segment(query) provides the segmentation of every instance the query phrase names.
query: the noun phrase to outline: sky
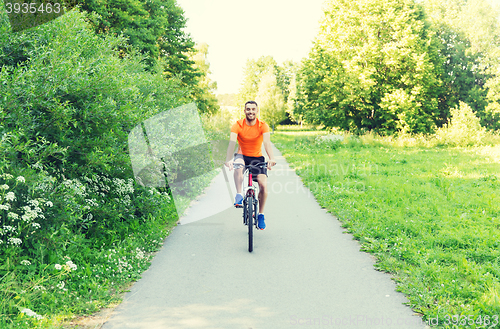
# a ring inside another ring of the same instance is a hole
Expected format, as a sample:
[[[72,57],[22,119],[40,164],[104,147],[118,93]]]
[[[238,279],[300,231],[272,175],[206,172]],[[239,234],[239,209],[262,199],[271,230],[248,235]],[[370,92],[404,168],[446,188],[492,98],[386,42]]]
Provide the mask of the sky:
[[[312,46],[312,42],[317,34],[322,13],[322,5],[324,0],[255,0],[250,1],[236,0],[176,0],[182,8],[188,21],[185,31],[189,33],[194,41],[198,43],[207,43],[209,47],[208,60],[210,64],[211,76],[212,81],[216,81],[218,85],[217,94],[237,93],[242,83],[244,67],[248,59],[257,59],[262,56],[271,55],[280,64],[286,60],[293,60],[297,62],[307,56]],[[500,5],[500,0],[488,0],[495,5]]]
[[[297,62],[308,55],[319,27],[319,21],[322,16],[322,4],[324,0],[310,0],[306,1],[292,0],[254,0],[250,1],[234,0],[176,0],[183,9],[188,20],[185,31],[189,33],[194,41],[198,43],[207,43],[209,47],[208,60],[210,64],[211,76],[212,81],[216,81],[218,85],[217,94],[237,93],[242,82],[244,68],[248,59],[257,59],[262,56],[271,55],[280,64],[286,60],[293,60]]]

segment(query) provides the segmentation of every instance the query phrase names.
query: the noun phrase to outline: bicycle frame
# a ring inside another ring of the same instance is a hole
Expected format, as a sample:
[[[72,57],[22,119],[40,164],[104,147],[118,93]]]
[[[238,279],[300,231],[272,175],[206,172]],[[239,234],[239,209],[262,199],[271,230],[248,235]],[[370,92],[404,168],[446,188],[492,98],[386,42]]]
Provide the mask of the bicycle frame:
[[[248,176],[247,184],[245,188],[244,189],[245,193],[244,194],[245,196],[249,195],[254,197],[255,198],[258,196],[259,192],[259,187],[258,182],[255,186],[253,183],[254,183],[252,173],[250,169],[248,168],[247,168],[244,173],[244,176]]]
[[[254,184],[251,168],[260,166],[267,165],[267,163],[260,163],[255,166],[250,165],[246,166],[243,174],[244,178],[244,183],[246,178],[248,183],[244,187],[243,211],[243,223],[248,226],[248,234],[249,240],[248,249],[251,253],[253,249],[253,226],[257,226],[257,218],[259,186],[258,184]],[[250,201],[253,204],[249,204]]]
[[[246,203],[249,197],[252,197],[255,209],[257,207],[258,203],[259,186],[258,183],[254,184],[252,172],[251,172],[250,168],[245,168],[245,170],[243,174],[244,176],[244,183],[246,180],[246,184],[244,186],[244,190],[243,209],[244,207],[243,215],[244,223],[247,224],[245,220],[245,215]]]

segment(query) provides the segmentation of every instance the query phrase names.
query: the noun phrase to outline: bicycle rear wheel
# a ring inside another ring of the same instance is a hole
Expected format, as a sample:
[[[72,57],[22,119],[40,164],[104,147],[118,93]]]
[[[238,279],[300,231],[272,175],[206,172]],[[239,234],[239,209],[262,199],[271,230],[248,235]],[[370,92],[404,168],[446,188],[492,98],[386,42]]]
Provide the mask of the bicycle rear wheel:
[[[253,236],[254,216],[253,207],[254,207],[253,203],[253,198],[252,196],[248,196],[246,201],[246,207],[245,211],[246,215],[248,230],[248,239],[249,237],[248,246],[248,251],[252,253],[253,247]]]

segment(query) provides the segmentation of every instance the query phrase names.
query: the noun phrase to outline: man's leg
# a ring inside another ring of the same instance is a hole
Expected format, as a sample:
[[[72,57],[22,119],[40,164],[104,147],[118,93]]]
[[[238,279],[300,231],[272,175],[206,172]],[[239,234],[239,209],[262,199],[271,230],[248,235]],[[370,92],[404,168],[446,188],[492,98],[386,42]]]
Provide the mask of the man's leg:
[[[237,158],[234,160],[234,164],[239,164],[243,166],[237,169],[235,167],[234,172],[234,179],[236,188],[236,192],[240,194],[242,193],[243,177],[243,172],[245,163],[244,162],[243,158]]]
[[[266,201],[268,195],[267,180],[267,176],[264,174],[259,174],[258,176],[257,174],[257,179],[259,186],[259,193],[258,197],[259,201],[259,213],[264,213],[264,209]]]

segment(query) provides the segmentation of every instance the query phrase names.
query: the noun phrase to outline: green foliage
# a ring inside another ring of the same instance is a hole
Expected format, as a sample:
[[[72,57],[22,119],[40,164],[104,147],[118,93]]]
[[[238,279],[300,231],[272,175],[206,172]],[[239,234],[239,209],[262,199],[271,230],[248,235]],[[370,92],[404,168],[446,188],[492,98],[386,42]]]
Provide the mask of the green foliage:
[[[372,129],[381,133],[389,134],[399,130],[414,132],[427,132],[432,130],[440,114],[437,105],[437,99],[441,83],[438,77],[438,53],[432,33],[425,25],[421,8],[412,1],[397,1],[363,0],[354,1],[332,0],[327,3],[322,24],[309,58],[304,60],[299,74],[297,99],[300,104],[293,114],[303,116],[305,121],[349,130]]]
[[[105,37],[107,34],[116,35],[123,35],[128,40],[128,44],[133,46],[146,56],[147,67],[152,68],[159,64],[168,78],[179,76],[184,85],[194,86],[199,75],[193,67],[193,63],[189,58],[188,54],[194,51],[194,43],[189,36],[183,31],[186,21],[183,10],[178,5],[175,0],[143,0],[109,1],[105,3],[93,0],[84,0],[81,9],[97,15],[88,16],[96,33],[101,34]],[[127,51],[127,47],[121,47],[122,51]]]
[[[436,132],[436,136],[439,142],[445,145],[460,146],[467,146],[480,144],[485,136],[485,128],[482,127],[480,123],[480,119],[476,116],[471,107],[466,104],[467,103],[460,102],[460,106],[451,110],[451,116],[450,123],[445,125]]]
[[[185,94],[174,80],[165,81],[160,74],[146,73],[140,56],[133,54],[122,59],[117,56],[116,49],[124,43],[123,39],[109,36],[105,39],[97,38],[84,22],[82,14],[72,11],[63,17],[32,32],[20,35],[12,41],[4,38],[4,44],[11,48],[32,45],[28,49],[31,60],[25,62],[20,66],[3,66],[3,82],[0,88],[3,97],[0,101],[4,131],[12,133],[14,139],[8,152],[15,161],[22,165],[38,163],[49,164],[51,169],[64,169],[65,177],[73,177],[89,172],[99,172],[105,175],[123,177],[131,174],[127,150],[127,133],[140,121],[162,110],[175,106]],[[34,153],[30,145],[36,141],[45,146]],[[72,25],[66,26],[67,19],[73,19]]]
[[[281,90],[278,86],[274,69],[271,69],[263,74],[259,83],[257,95],[255,99],[259,105],[259,110],[261,119],[270,125],[274,131],[274,126],[278,124],[286,118],[286,104]]]
[[[205,43],[195,46],[196,53],[191,57],[194,63],[194,67],[202,74],[198,79],[198,84],[194,88],[194,98],[199,111],[202,113],[216,113],[219,109],[219,105],[216,97],[214,93],[217,88],[217,83],[212,81],[209,76],[210,74],[209,64],[207,60],[209,46]]]
[[[485,86],[488,90],[487,97],[488,104],[485,108],[484,112],[481,118],[481,122],[486,128],[497,131],[500,130],[500,75],[496,75],[488,80],[485,84]]]
[[[495,102],[496,92],[489,90],[494,83],[490,80],[496,76],[495,70],[498,65],[498,38],[500,25],[498,23],[498,12],[485,0],[464,1],[460,0],[445,1],[441,0],[425,0],[424,5],[428,20],[431,24],[441,45],[439,50],[443,69],[441,75],[444,89],[439,97],[439,107],[445,115],[440,118],[440,125],[446,122],[449,115],[449,109],[458,106],[460,101],[469,104],[479,116],[483,125],[491,129],[495,129],[496,120],[490,114],[490,110],[485,109],[488,103]]]
[[[291,123],[290,119],[295,119],[293,116],[293,105],[295,101],[295,92],[296,86],[295,79],[298,68],[297,64],[291,61],[285,61],[280,67],[271,56],[264,56],[256,60],[248,60],[245,68],[243,84],[237,96],[237,106],[243,108],[245,101],[259,99],[258,103],[261,111],[261,117],[272,126],[286,120]],[[263,106],[261,102],[265,103]]]
[[[445,328],[445,315],[473,315],[475,319],[489,317],[491,323],[499,311],[498,289],[500,285],[499,221],[500,215],[499,180],[498,173],[500,169],[497,159],[500,155],[500,145],[468,149],[421,147],[398,147],[378,142],[373,134],[363,136],[360,141],[356,137],[334,149],[323,143],[318,143],[314,136],[275,133],[272,140],[312,192],[321,205],[340,219],[344,228],[361,242],[362,249],[377,256],[377,268],[392,274],[398,285],[398,290],[406,294],[411,308],[424,316],[424,320],[439,317],[439,327]]]
[[[244,75],[243,82],[237,97],[237,108],[243,108],[245,103],[250,100],[255,100],[256,96],[257,96],[259,83],[263,75],[270,70],[274,69],[277,65],[276,61],[270,56],[263,56],[257,60],[247,60],[246,66],[244,70]]]
[[[85,21],[85,15],[76,9],[51,22],[20,33],[11,33],[3,11],[0,15],[0,231],[0,292],[0,327],[56,327],[64,317],[93,312],[114,300],[125,284],[136,279],[149,263],[152,252],[156,250],[178,218],[175,206],[166,191],[142,187],[134,182],[128,150],[128,133],[140,122],[156,114],[182,104],[189,94],[176,79],[165,79],[162,70],[146,70],[144,56],[129,48],[126,55],[119,50],[127,47],[124,38],[111,35],[97,36]],[[207,184],[200,179],[199,185]]]

